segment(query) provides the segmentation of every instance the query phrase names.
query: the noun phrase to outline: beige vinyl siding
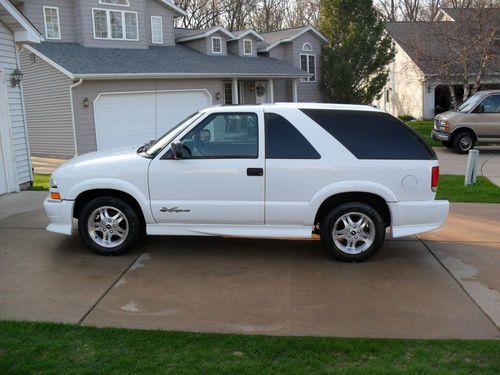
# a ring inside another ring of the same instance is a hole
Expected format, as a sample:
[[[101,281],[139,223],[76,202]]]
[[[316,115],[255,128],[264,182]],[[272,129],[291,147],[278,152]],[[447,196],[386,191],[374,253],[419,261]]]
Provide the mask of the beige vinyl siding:
[[[29,142],[32,155],[40,156],[71,157],[75,155],[73,127],[69,88],[72,83],[71,79],[38,57],[33,62],[29,51],[23,49],[20,54],[21,68],[24,73],[23,83],[27,124],[29,136]]]
[[[32,180],[31,168],[26,127],[24,119],[22,96],[21,90],[19,86],[13,88],[10,83],[10,78],[13,71],[17,66],[16,49],[13,37],[12,32],[0,23],[0,68],[4,73],[5,81],[3,84],[7,87],[8,108],[10,120],[12,145],[15,157],[16,171],[19,185]]]
[[[172,11],[160,2],[156,0],[146,0],[146,30],[147,40],[149,45],[158,46],[164,45],[169,46],[175,45],[174,30],[174,19]],[[162,17],[163,40],[163,44],[152,44],[151,39],[151,16],[158,16]]]
[[[95,100],[100,93],[109,93],[143,91],[168,90],[203,89],[208,90],[212,97],[213,105],[221,104],[221,101],[216,101],[216,92],[222,93],[222,84],[220,79],[197,79],[148,80],[136,79],[138,80],[94,81],[84,81],[82,85],[78,86],[73,89],[73,93],[75,116],[75,124],[79,154],[96,151],[97,147],[95,128],[95,122],[93,104]],[[89,98],[90,106],[86,108],[81,104],[85,97]]]
[[[75,31],[75,5],[79,1],[71,0],[31,0],[24,3],[24,14],[45,38],[45,27],[43,10],[43,6],[59,7],[59,20],[61,32],[61,40],[50,39],[51,42],[76,42]],[[94,1],[98,4],[98,0]]]

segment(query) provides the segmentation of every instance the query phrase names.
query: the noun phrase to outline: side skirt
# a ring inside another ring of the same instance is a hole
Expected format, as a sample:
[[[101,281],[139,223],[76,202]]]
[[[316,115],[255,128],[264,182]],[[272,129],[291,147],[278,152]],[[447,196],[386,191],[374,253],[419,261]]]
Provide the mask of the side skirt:
[[[147,224],[146,231],[148,235],[169,235],[192,236],[230,236],[239,237],[262,238],[309,238],[312,236],[313,226],[289,226],[267,225],[239,225],[189,224],[172,224]]]

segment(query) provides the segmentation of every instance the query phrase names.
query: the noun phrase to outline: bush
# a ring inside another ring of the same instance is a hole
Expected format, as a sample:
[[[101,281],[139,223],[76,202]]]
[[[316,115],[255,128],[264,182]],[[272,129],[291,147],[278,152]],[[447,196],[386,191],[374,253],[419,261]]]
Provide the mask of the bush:
[[[409,115],[399,115],[398,118],[403,121],[411,121],[416,119],[413,116]]]

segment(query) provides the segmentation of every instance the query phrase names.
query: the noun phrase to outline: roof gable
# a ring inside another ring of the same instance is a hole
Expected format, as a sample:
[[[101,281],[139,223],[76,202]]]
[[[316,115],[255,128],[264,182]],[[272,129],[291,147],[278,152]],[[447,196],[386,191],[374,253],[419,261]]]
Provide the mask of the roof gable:
[[[216,33],[220,33],[224,35],[230,39],[234,39],[234,35],[230,32],[224,28],[220,26],[216,26],[209,29],[185,29],[179,28],[175,29],[176,37],[175,35],[176,42],[182,42],[204,38]]]
[[[168,7],[172,10],[178,15],[176,16],[187,16],[187,12],[170,1],[166,0],[159,0],[161,3]]]
[[[40,43],[43,39],[43,38],[36,28],[25,18],[23,14],[16,9],[8,0],[0,0],[0,21],[8,27],[13,33],[15,42],[23,42]]]
[[[267,52],[269,51],[278,45],[285,42],[290,42],[302,35],[308,32],[310,32],[316,37],[324,43],[328,43],[328,39],[322,34],[313,27],[311,26],[304,26],[302,27],[280,30],[264,33],[260,33],[264,39],[265,43],[262,43],[259,48],[259,51]]]

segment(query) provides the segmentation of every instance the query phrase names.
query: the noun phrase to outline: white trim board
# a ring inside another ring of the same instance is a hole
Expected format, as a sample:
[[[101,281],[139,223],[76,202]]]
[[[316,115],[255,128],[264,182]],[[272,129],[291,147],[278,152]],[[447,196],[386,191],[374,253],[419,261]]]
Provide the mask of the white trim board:
[[[224,28],[220,26],[218,26],[205,31],[200,29],[200,33],[183,37],[182,35],[176,38],[176,42],[182,42],[199,39],[208,37],[209,36],[217,32],[219,32],[226,35],[229,39],[234,39],[234,35],[230,32]]]
[[[280,44],[286,42],[290,42],[307,32],[311,31],[312,32],[320,39],[326,43],[330,41],[318,31],[314,28],[311,26],[309,26],[304,29],[291,37],[282,39],[276,42],[271,44],[267,47],[263,49],[260,49],[260,51],[268,52],[275,47]]]
[[[24,36],[24,33],[20,33],[14,30],[14,37],[16,42],[22,42],[26,41],[29,42],[40,43],[43,39],[42,35],[39,32],[8,0],[0,0],[0,4],[19,24],[26,32],[26,36]]]

